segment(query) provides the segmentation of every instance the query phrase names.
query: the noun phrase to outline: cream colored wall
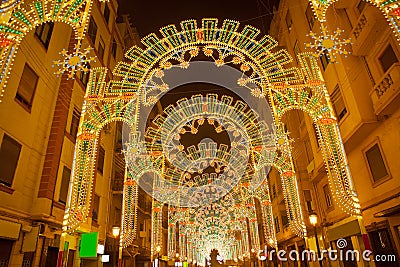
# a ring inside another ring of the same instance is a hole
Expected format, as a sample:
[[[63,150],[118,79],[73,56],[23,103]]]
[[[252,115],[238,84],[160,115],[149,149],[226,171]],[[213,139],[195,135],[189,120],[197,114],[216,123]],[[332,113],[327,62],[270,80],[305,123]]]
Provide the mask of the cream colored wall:
[[[11,195],[4,192],[0,192],[1,201],[0,206],[9,209],[14,209],[23,212],[31,213],[35,206],[35,199],[38,191],[44,157],[46,150],[56,97],[58,90],[60,79],[53,74],[52,61],[58,57],[58,52],[68,45],[69,37],[72,30],[68,25],[60,23],[55,23],[54,30],[64,32],[62,36],[52,36],[48,51],[46,51],[40,42],[34,35],[33,31],[29,32],[22,42],[14,64],[3,100],[0,106],[0,129],[1,135],[5,132],[21,144],[22,148],[12,187],[16,191]],[[31,112],[27,112],[19,103],[14,100],[22,73],[26,61],[38,75],[39,79],[33,101]],[[48,206],[39,211],[48,213],[50,207]]]

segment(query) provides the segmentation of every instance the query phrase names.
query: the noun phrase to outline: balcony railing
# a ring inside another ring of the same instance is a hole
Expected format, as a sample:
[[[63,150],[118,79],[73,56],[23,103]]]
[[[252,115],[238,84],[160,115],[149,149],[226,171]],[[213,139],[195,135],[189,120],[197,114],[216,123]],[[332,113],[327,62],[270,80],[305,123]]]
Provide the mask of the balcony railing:
[[[376,41],[379,34],[385,26],[385,20],[382,14],[376,14],[380,12],[376,7],[372,6],[366,6],[360,16],[355,26],[352,31],[351,35],[353,44],[353,54],[357,56],[367,55],[373,45]]]
[[[392,65],[379,82],[375,86],[371,91],[370,94],[373,104],[374,110],[376,115],[384,115],[391,114],[396,107],[398,107],[400,98],[400,62]]]

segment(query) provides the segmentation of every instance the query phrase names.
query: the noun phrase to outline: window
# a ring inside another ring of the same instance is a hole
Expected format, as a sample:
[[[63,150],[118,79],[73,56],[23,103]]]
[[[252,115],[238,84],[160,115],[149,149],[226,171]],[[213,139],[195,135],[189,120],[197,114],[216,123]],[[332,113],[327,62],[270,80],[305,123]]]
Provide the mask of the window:
[[[312,29],[314,24],[315,20],[314,14],[310,4],[307,7],[305,14],[309,25],[310,27],[310,29]]]
[[[103,173],[104,164],[105,156],[105,150],[100,146],[98,160],[98,164],[97,169],[102,175]]]
[[[379,58],[380,63],[384,72],[386,72],[394,63],[398,62],[398,60],[392,46],[389,44],[386,48],[382,54]]]
[[[335,114],[339,121],[347,114],[347,110],[342,96],[338,85],[337,84],[333,92],[330,97],[333,105],[333,107]]]
[[[288,218],[286,214],[281,214],[282,223],[283,227],[287,228],[285,227],[289,226],[289,222]]]
[[[367,4],[367,0],[362,0],[358,3],[357,8],[360,14],[362,13]]]
[[[388,172],[379,146],[377,142],[375,145],[368,149],[365,153],[368,163],[370,171],[370,172],[375,183],[376,182],[377,182],[388,176]]]
[[[81,115],[79,110],[76,108],[74,108],[71,122],[70,131],[70,135],[75,139],[77,135],[79,126],[80,115]]]
[[[313,131],[316,142],[318,148],[320,147],[319,140],[319,136],[318,132],[319,132],[317,127],[318,127],[317,125],[313,125]]]
[[[325,51],[321,54],[320,58],[323,69],[325,70],[330,62],[330,60],[326,51]]]
[[[18,87],[16,96],[16,100],[22,104],[30,110],[31,109],[34,96],[38,81],[39,77],[38,76],[33,70],[33,69],[26,64],[25,64],[24,68],[19,85]]]
[[[107,24],[108,24],[110,16],[110,10],[107,4],[105,4],[104,12],[103,15],[104,13],[104,18]]]
[[[312,206],[312,202],[311,191],[309,190],[303,190],[303,192],[307,208],[307,211],[311,212],[313,211]]]
[[[94,20],[93,17],[91,17],[89,23],[88,31],[88,35],[93,45],[94,44],[95,44],[96,37],[97,33],[97,25]]]
[[[324,185],[326,186],[323,186],[323,190],[325,198],[326,204],[328,208],[332,207],[332,200],[330,192],[328,185]]]
[[[292,27],[292,20],[289,10],[288,11],[286,15],[286,22],[288,29],[289,33],[291,31]]]
[[[0,182],[8,186],[11,186],[13,181],[18,162],[20,154],[21,149],[22,145],[10,137],[8,135],[4,134],[0,150]]]
[[[64,166],[62,176],[61,184],[60,189],[59,202],[60,202],[65,204],[67,201],[69,185],[70,178],[71,176],[71,169],[67,168],[69,167]]]
[[[279,218],[277,217],[274,218],[275,226],[276,233],[280,232],[280,229]]]
[[[112,54],[114,58],[115,59],[117,55],[117,43],[115,39],[114,38],[112,45]]]
[[[100,35],[99,45],[98,46],[98,51],[99,57],[102,61],[104,58],[104,51],[105,45],[104,41]]]
[[[31,267],[33,266],[34,256],[34,252],[24,252],[23,258],[22,267]]]
[[[1,247],[0,254],[0,266],[8,266],[11,255],[12,249],[14,242],[13,240],[9,240],[0,238],[0,249]]]
[[[99,196],[95,194],[94,197],[93,201],[92,214],[92,221],[97,222],[98,222],[99,210],[100,198]]]
[[[91,67],[89,63],[87,63],[87,66],[88,70],[87,72],[81,71],[80,72],[80,80],[86,89],[86,87],[89,79],[90,73],[90,71]]]
[[[275,183],[273,186],[272,184],[272,199],[276,198],[277,195]]]
[[[48,48],[52,34],[53,29],[54,27],[54,23],[52,22],[47,22],[49,23],[45,23],[38,26],[35,31],[35,35],[40,41],[46,49]]]

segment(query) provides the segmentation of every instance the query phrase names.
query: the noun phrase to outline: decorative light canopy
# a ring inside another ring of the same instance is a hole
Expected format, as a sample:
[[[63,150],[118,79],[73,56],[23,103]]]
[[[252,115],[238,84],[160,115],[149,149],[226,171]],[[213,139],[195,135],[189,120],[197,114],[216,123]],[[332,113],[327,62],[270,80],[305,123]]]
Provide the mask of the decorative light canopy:
[[[247,25],[239,32],[239,22],[225,19],[219,27],[218,19],[203,19],[199,27],[194,19],[182,22],[180,31],[172,24],[161,29],[162,38],[152,34],[141,39],[146,48],[133,47],[126,53],[127,61],[118,63],[113,74],[116,79],[106,82],[107,68],[93,69],[90,75],[76,144],[72,190],[67,206],[64,223],[64,232],[74,232],[88,218],[92,191],[95,156],[100,130],[109,122],[119,120],[130,126],[131,132],[124,149],[128,166],[125,177],[123,201],[123,219],[121,235],[121,246],[129,246],[136,236],[137,190],[144,176],[148,174],[147,185],[154,198],[152,209],[152,256],[156,255],[158,246],[163,245],[162,222],[164,216],[168,216],[168,255],[173,259],[177,250],[180,257],[192,262],[203,262],[209,250],[216,246],[223,248],[222,254],[225,259],[241,259],[243,255],[251,255],[251,250],[260,247],[256,214],[262,214],[265,237],[269,245],[276,246],[272,206],[266,179],[269,164],[277,169],[280,174],[290,228],[301,237],[306,231],[291,151],[291,144],[280,118],[291,109],[300,109],[309,114],[313,120],[317,129],[320,145],[328,172],[328,179],[335,200],[344,211],[353,215],[360,215],[359,204],[351,179],[337,124],[316,58],[312,53],[297,54],[301,68],[285,68],[286,64],[291,62],[291,57],[286,50],[274,51],[278,43],[269,36],[257,37],[259,30]],[[145,110],[150,110],[170,89],[169,70],[190,71],[200,52],[213,63],[217,71],[228,65],[238,70],[242,74],[232,82],[242,90],[246,90],[257,103],[267,98],[272,112],[274,134],[270,135],[254,108],[228,96],[213,94],[192,96],[163,108],[163,112],[150,121],[146,121]],[[226,144],[207,142],[186,146],[182,140],[187,135],[195,135],[207,124],[216,132],[232,136]],[[196,188],[203,188],[197,192],[204,196],[210,193],[218,196],[201,205],[181,205],[194,196]],[[243,174],[236,180],[229,180],[229,172],[242,168],[232,168],[236,161],[244,163]],[[229,186],[217,178],[222,175],[234,184]],[[200,172],[205,164],[211,166],[208,172]],[[164,203],[170,203],[168,210],[164,210]],[[208,183],[219,186],[208,187]]]

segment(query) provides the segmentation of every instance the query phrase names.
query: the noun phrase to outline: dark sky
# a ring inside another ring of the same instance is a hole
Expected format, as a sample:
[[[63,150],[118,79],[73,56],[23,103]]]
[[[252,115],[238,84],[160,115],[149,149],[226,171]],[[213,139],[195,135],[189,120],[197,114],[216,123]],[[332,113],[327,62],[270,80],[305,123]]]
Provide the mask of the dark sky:
[[[266,33],[268,29],[272,15],[274,5],[278,6],[279,0],[214,0],[156,0],[118,0],[120,5],[119,12],[121,14],[129,13],[131,15],[133,26],[137,28],[141,37],[143,37],[152,32],[157,32],[162,27],[169,24],[178,24],[182,21],[188,19],[197,19],[199,22],[203,17],[213,18],[217,18],[221,21],[227,19],[238,20],[242,26],[247,24],[252,25],[260,29],[262,33]]]

